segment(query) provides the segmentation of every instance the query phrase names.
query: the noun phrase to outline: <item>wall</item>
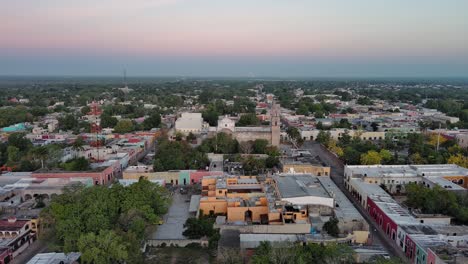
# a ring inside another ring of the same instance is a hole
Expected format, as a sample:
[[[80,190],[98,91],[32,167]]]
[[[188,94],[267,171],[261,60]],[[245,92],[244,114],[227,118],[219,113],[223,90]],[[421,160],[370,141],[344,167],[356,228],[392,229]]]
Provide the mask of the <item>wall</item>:
[[[379,226],[386,234],[390,239],[395,240],[396,240],[397,232],[397,227],[396,223],[391,220],[389,216],[388,216],[381,210],[377,204],[368,197],[368,202],[367,200],[368,207],[368,211],[371,217],[377,222]]]
[[[285,164],[283,165],[282,166],[282,172],[285,173],[306,173],[321,176],[329,176],[330,174],[330,167],[315,166],[310,164]]]

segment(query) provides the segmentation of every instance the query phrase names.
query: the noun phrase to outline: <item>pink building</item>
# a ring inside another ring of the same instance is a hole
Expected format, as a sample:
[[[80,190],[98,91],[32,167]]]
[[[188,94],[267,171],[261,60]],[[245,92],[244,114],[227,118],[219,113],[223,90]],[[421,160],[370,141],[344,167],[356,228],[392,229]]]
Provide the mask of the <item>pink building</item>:
[[[190,174],[190,183],[192,184],[197,183],[201,183],[202,178],[206,176],[219,176],[223,175],[223,172],[221,171],[208,171],[201,170],[197,171],[191,171]]]
[[[115,177],[121,172],[120,164],[117,160],[111,165],[102,170],[94,171],[85,171],[81,172],[77,171],[76,172],[68,171],[58,171],[36,172],[32,172],[32,177],[41,178],[92,178],[95,185],[104,185],[112,182]]]

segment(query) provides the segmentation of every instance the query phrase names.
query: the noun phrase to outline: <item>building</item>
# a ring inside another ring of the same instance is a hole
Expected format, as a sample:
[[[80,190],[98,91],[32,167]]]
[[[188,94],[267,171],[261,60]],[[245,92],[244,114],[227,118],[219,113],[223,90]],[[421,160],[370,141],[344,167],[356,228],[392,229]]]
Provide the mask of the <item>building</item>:
[[[273,104],[270,110],[270,125],[265,126],[245,127],[235,127],[235,121],[230,118],[225,116],[219,118],[218,125],[215,129],[211,129],[216,133],[221,133],[221,132],[232,135],[236,139],[240,142],[253,141],[257,139],[263,139],[268,141],[271,145],[275,146],[279,146],[280,142],[280,135],[281,133],[280,128],[281,124],[280,117],[280,106],[277,104]]]
[[[202,129],[207,127],[206,123],[203,121],[202,114],[200,113],[191,113],[185,112],[187,113],[182,113],[181,117],[176,120],[175,122],[175,126],[176,132],[188,133],[192,132],[193,133],[198,133],[202,131]]]
[[[357,190],[358,181],[352,180],[353,178],[362,180],[363,182],[376,184],[378,185],[383,184],[392,193],[397,193],[404,192],[405,185],[411,183],[421,183],[428,187],[432,187],[438,185],[447,190],[460,191],[465,191],[468,186],[468,169],[452,164],[439,164],[437,165],[368,165],[346,166],[344,171],[345,177],[345,185],[351,192],[352,190],[348,187],[352,185]]]
[[[468,254],[468,227],[451,225],[449,217],[438,215],[427,215],[417,214],[407,209],[401,205],[386,191],[380,187],[384,185],[389,192],[398,191],[392,188],[394,184],[403,185],[409,183],[419,183],[429,188],[438,185],[448,190],[465,192],[466,176],[468,170],[457,166],[450,165],[426,165],[350,166],[345,166],[345,185],[353,197],[361,204],[378,226],[402,251],[410,263],[420,264],[425,263],[466,263]]]
[[[32,259],[27,262],[27,264],[76,264],[80,263],[80,261],[81,253],[77,252],[63,253],[49,252],[51,253],[40,253],[35,255]]]
[[[15,217],[8,217],[10,218],[0,220],[0,248],[9,248],[11,251],[10,259],[15,257],[22,252],[32,243],[36,240],[36,233],[32,229],[32,221],[29,219],[18,219]],[[2,255],[4,255],[6,251],[2,251]]]
[[[330,176],[330,167],[325,164],[320,158],[319,156],[312,156],[310,152],[305,150],[293,150],[293,153],[290,153],[290,158],[284,158],[280,160],[280,168],[283,173],[302,174],[300,173],[309,174],[319,176]]]
[[[274,195],[274,191],[272,187],[259,182],[255,176],[207,176],[202,179],[202,196],[199,202],[199,211],[206,215],[211,214],[218,214],[216,225],[222,229],[239,229],[243,233],[254,233],[258,234],[267,233],[273,233],[280,234],[284,233],[299,234],[310,233],[310,224],[308,218],[307,209],[299,205],[294,206],[278,202]]]

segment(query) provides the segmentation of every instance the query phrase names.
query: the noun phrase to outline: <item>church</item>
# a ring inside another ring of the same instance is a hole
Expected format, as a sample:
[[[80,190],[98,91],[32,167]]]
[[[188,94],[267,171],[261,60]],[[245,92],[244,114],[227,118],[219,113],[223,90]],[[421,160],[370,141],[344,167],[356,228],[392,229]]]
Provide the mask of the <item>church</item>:
[[[271,145],[279,147],[280,143],[280,105],[273,103],[270,110],[270,125],[263,126],[235,127],[235,121],[231,119],[227,116],[220,117],[218,121],[218,125],[216,128],[216,133],[222,133],[230,134],[239,142],[253,141],[257,139],[264,139],[268,141]]]

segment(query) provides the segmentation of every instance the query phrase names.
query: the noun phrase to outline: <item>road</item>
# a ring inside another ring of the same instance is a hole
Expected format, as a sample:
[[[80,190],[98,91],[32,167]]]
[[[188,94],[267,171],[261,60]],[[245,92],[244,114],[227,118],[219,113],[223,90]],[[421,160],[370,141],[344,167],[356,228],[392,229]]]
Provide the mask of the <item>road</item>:
[[[322,146],[316,142],[306,141],[302,147],[302,149],[308,150],[312,155],[321,157],[320,159],[331,167],[331,178],[340,189],[347,197],[353,204],[369,224],[372,242],[373,245],[379,245],[383,247],[387,250],[389,254],[400,257],[403,260],[407,260],[404,254],[392,240],[386,236],[384,232],[378,227],[376,222],[368,215],[366,210],[354,199],[346,189],[344,185],[344,166],[342,162],[333,154],[327,150]]]
[[[150,239],[169,240],[173,240],[186,239],[182,234],[184,230],[183,226],[189,217],[189,202],[186,201],[190,199],[190,195],[181,194],[176,189],[172,198],[172,203],[167,214],[163,218],[164,223],[157,228],[156,232],[151,235]]]
[[[26,263],[36,255],[36,254],[46,252],[47,250],[47,244],[45,241],[41,240],[37,240],[19,255],[14,258],[10,263],[13,264],[22,264]]]

